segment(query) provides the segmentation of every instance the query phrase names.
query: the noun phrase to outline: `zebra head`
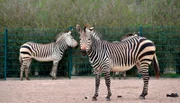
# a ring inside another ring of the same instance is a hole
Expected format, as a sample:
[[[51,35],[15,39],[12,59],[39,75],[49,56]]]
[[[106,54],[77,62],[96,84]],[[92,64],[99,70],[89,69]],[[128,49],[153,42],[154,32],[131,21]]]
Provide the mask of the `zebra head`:
[[[68,46],[72,47],[76,47],[78,44],[76,40],[74,39],[72,35],[71,36],[72,31],[69,31],[65,33],[66,37],[65,35],[65,40]]]
[[[78,44],[76,40],[74,39],[72,35],[71,36],[72,31],[65,31],[67,32],[63,32],[62,35],[60,32],[60,36],[56,37],[57,38],[56,41],[57,42],[63,39],[64,39],[65,43],[69,46],[72,47],[76,47]]]
[[[93,27],[89,27],[91,26],[87,25],[83,28],[85,29],[81,29],[80,25],[77,24],[76,27],[77,30],[80,35],[80,39],[79,37],[80,41],[80,48],[83,55],[86,55],[86,51],[87,53],[91,48],[92,43],[92,39],[91,36],[95,33],[93,29],[95,28]]]

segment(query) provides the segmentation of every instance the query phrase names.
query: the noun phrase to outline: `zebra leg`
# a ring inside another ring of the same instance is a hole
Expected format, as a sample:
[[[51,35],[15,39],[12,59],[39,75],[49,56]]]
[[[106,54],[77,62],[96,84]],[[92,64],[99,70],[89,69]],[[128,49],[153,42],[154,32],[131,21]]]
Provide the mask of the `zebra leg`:
[[[52,80],[56,80],[56,75],[57,71],[58,63],[57,61],[53,61],[53,66],[52,70],[50,74],[52,76]]]
[[[140,71],[141,69],[139,61],[138,63],[137,61],[136,66],[138,70],[137,72],[139,79],[141,79],[141,75]]]
[[[25,67],[25,75],[27,80],[30,80],[28,74],[28,67]]]
[[[23,75],[25,67],[22,63],[21,65],[20,72],[20,80],[23,80]]]
[[[123,74],[123,79],[126,79],[126,72],[123,72],[122,76]]]
[[[96,74],[95,77],[95,93],[93,97],[92,98],[93,101],[96,101],[98,96],[99,87],[100,83],[100,74]]]
[[[23,61],[21,62],[20,75],[20,80],[23,80],[23,75],[24,71],[27,67],[28,60]]]
[[[110,101],[110,98],[112,94],[111,91],[110,86],[111,82],[110,77],[110,72],[105,72],[104,74],[105,82],[107,87],[108,93],[106,99],[108,101]]]
[[[116,73],[117,72],[113,72],[113,79],[115,79]]]
[[[29,68],[32,61],[33,60],[29,60],[25,68],[25,73],[27,81],[28,80],[30,80],[28,75],[29,73]]]
[[[144,83],[143,90],[140,96],[140,99],[145,99],[145,97],[148,93],[148,89],[149,77],[148,69],[148,65],[143,65],[143,68],[141,65],[142,69],[140,72],[142,75]]]

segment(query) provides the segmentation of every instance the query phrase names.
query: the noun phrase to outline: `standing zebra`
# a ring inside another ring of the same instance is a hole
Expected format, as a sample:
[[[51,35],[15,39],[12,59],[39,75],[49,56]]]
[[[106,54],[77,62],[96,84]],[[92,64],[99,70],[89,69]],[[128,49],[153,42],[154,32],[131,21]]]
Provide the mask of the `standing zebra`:
[[[95,80],[96,84],[95,93],[93,97],[92,96],[92,100],[97,100],[100,82],[100,73],[104,73],[105,82],[107,87],[108,93],[106,99],[106,100],[110,100],[111,94],[110,83],[111,85],[110,76],[110,71],[126,71],[131,69],[134,65],[138,66],[138,68],[143,77],[144,84],[142,93],[139,98],[145,98],[145,97],[148,93],[148,86],[149,76],[148,71],[149,65],[154,61],[153,66],[155,70],[157,78],[159,78],[159,67],[155,52],[155,46],[153,42],[143,37],[135,36],[126,38],[126,40],[122,41],[119,43],[113,43],[101,40],[94,29],[94,27],[86,26],[82,30],[80,26],[81,25],[76,25],[76,28],[80,35],[80,48],[83,53],[87,53],[88,57],[89,55],[89,60],[93,68],[94,73],[96,76]]]
[[[41,44],[32,42],[28,42],[24,44],[20,47],[20,52],[19,59],[21,64],[20,73],[20,79],[23,80],[23,73],[25,69],[25,71],[26,79],[29,80],[28,74],[30,63],[31,65],[32,59],[34,59],[38,61],[44,62],[49,61],[53,61],[53,65],[52,70],[50,74],[52,77],[52,79],[56,79],[57,67],[60,60],[62,59],[64,51],[70,46],[71,47],[76,47],[78,43],[77,42],[72,36],[70,31],[67,32],[59,33],[55,38],[55,42],[53,42],[46,44]]]

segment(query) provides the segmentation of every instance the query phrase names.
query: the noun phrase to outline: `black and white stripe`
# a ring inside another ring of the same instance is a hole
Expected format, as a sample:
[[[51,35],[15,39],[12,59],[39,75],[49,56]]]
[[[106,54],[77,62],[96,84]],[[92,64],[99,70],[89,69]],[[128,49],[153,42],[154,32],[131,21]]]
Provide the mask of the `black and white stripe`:
[[[125,35],[121,37],[120,41],[113,41],[113,43],[119,43],[121,41],[126,41],[127,38],[127,41],[130,37],[131,38],[135,36],[138,36],[138,34],[134,33],[128,33],[130,34],[125,34]],[[114,80],[117,74],[120,80],[122,76],[124,80],[125,79],[127,78],[126,75],[126,71],[122,71],[124,72],[113,72],[113,78]]]
[[[95,30],[91,29],[94,27],[87,27],[87,26],[83,29],[82,30],[78,24],[76,27],[80,35],[80,42],[81,50],[86,52],[89,57],[89,60],[93,68],[94,72],[96,76],[96,86],[95,93],[92,100],[96,100],[98,95],[99,86],[100,80],[100,74],[104,72],[106,84],[108,91],[107,98],[105,99],[110,100],[111,93],[110,86],[110,71],[115,71],[113,72],[120,71],[121,72],[129,70],[134,66],[136,65],[142,75],[144,81],[144,85],[142,93],[139,98],[145,98],[145,97],[148,93],[148,84],[149,78],[148,69],[151,62],[155,62],[156,65],[154,65],[156,73],[157,73],[157,77],[159,77],[159,67],[156,56],[155,51],[156,49],[154,43],[144,37],[136,36],[129,37],[122,40],[121,42],[117,43],[113,43],[101,40],[99,39],[97,34]]]
[[[31,63],[32,59],[34,59],[38,61],[44,62],[49,61],[53,61],[53,65],[51,73],[52,79],[56,79],[56,75],[57,71],[58,62],[62,59],[64,51],[70,46],[70,47],[74,47],[77,46],[77,42],[72,36],[70,31],[66,32],[60,33],[56,36],[55,40],[56,38],[55,42],[53,42],[46,44],[41,44],[32,42],[28,42],[24,44],[20,47],[20,52],[19,59],[21,64],[20,73],[20,79],[23,80],[23,73],[25,69],[26,80],[27,78],[29,81],[28,73],[29,67]]]

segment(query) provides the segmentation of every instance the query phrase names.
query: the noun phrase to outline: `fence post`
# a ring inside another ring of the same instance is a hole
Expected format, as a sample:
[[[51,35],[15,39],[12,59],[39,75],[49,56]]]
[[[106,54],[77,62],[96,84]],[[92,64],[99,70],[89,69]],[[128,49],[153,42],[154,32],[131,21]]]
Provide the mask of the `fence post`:
[[[139,26],[139,36],[142,36],[142,26]]]
[[[69,69],[69,72],[68,70],[69,73],[68,72],[69,75],[69,79],[71,79],[71,77],[72,73],[71,75],[72,69],[72,48],[70,46],[68,55],[69,59],[69,67],[68,65]],[[71,25],[69,28],[69,30],[72,30],[73,29]]]
[[[7,48],[8,34],[8,29],[6,27],[4,30],[4,80],[6,80],[6,76],[7,66]]]

